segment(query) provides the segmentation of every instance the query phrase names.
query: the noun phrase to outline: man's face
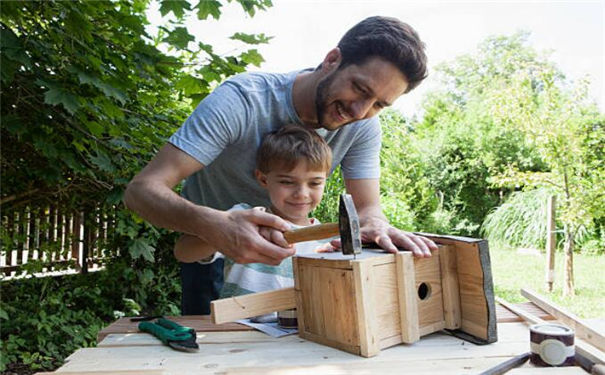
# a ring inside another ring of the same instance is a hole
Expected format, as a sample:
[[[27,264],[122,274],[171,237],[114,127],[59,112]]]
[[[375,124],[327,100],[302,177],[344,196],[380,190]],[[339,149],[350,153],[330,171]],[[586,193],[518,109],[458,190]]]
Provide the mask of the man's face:
[[[408,85],[408,81],[400,70],[391,63],[377,57],[367,60],[363,65],[350,65],[341,69],[337,69],[321,80],[317,87],[315,101],[318,126],[330,130],[334,130],[354,121],[365,119],[375,116],[384,108],[391,105],[396,99],[404,93]]]

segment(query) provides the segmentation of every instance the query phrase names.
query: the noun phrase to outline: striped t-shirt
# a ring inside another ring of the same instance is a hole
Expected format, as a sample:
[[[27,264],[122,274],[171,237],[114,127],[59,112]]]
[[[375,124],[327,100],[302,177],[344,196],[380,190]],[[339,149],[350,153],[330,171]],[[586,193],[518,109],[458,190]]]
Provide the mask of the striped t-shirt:
[[[260,263],[242,264],[236,263],[232,259],[217,252],[215,259],[219,257],[225,257],[224,274],[224,284],[220,294],[221,299],[222,298],[290,287],[294,285],[293,278],[292,261],[291,257],[286,258],[277,266],[273,266]],[[294,245],[296,249],[296,254],[312,253],[320,247],[325,245],[331,239],[324,239],[322,240],[301,242]],[[251,209],[252,207],[247,204],[237,204],[229,210],[238,210]],[[291,224],[293,230],[302,226]],[[315,219],[313,225],[319,224],[319,221]]]

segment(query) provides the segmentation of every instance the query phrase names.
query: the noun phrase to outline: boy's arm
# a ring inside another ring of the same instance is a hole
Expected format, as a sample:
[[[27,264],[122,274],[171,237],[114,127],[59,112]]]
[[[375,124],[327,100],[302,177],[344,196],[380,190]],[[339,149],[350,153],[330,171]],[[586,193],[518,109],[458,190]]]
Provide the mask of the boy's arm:
[[[213,246],[212,246],[205,241],[193,235],[183,234],[177,241],[174,248],[174,255],[178,261],[186,263],[191,263],[212,257],[216,251]]]
[[[431,256],[431,250],[436,250],[437,246],[430,239],[400,230],[390,225],[383,213],[380,203],[379,179],[346,179],[345,184],[347,192],[352,196],[359,216],[361,229],[362,242],[375,242],[383,249],[393,253],[397,252],[399,247],[412,251],[415,256],[422,257],[427,257]]]

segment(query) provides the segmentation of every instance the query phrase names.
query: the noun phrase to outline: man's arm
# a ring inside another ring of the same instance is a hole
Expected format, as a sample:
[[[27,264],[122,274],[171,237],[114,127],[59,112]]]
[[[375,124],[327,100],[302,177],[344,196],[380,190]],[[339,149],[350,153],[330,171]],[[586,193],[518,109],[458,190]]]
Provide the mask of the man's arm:
[[[240,263],[251,263],[258,262],[273,265],[279,264],[284,258],[293,255],[294,249],[281,247],[264,239],[259,233],[259,226],[272,227],[283,231],[288,230],[288,224],[282,219],[274,215],[258,210],[249,210],[226,212],[194,204],[176,194],[172,189],[185,178],[204,167],[201,163],[171,144],[166,144],[155,157],[128,185],[124,198],[126,206],[154,225],[192,235]]]
[[[397,247],[403,248],[412,251],[415,256],[424,257],[431,257],[431,250],[436,250],[437,247],[434,242],[424,237],[400,230],[390,225],[383,213],[380,203],[379,179],[346,179],[345,184],[347,192],[352,195],[360,220],[362,242],[375,242],[382,248],[390,252],[395,253],[398,251]]]

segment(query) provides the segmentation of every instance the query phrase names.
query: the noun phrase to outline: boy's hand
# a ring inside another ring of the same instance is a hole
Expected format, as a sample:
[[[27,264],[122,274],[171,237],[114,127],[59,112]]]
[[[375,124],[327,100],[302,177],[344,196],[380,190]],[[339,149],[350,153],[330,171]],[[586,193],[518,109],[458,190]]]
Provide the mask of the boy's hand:
[[[290,248],[294,246],[290,244],[284,239],[283,232],[272,227],[259,227],[259,231],[260,235],[268,241],[272,242],[280,246]],[[263,212],[266,212],[266,207],[259,206],[252,209]]]

